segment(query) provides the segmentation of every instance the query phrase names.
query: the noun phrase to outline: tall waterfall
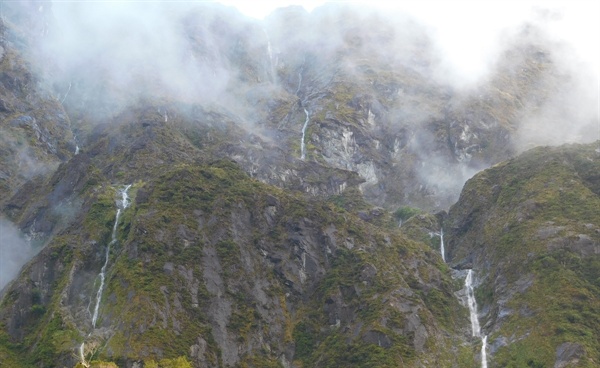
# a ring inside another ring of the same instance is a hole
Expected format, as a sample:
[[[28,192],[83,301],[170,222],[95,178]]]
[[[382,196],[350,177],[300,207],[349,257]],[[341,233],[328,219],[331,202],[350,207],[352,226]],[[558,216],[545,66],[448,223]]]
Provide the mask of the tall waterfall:
[[[92,326],[95,330],[97,321],[100,304],[105,283],[105,276],[110,254],[111,246],[115,244],[117,240],[117,229],[121,213],[125,209],[129,206],[129,198],[127,192],[132,185],[128,185],[119,191],[121,199],[116,201],[117,209],[116,216],[112,231],[111,242],[106,246],[105,261],[99,274],[100,284],[96,296],[96,301],[92,317]]]
[[[302,83],[302,68],[301,70],[298,74],[298,84],[297,89],[295,93],[297,96],[300,91]]]
[[[481,330],[480,325],[478,320],[477,309],[477,305],[476,300],[474,295],[473,280],[473,271],[469,268],[465,282],[465,287],[467,295],[467,301],[470,314],[470,318],[472,330],[472,337],[481,337],[482,344],[481,353],[481,368],[487,368],[487,355],[486,350],[487,340],[487,336],[481,336]]]
[[[440,251],[443,261],[446,262],[445,255],[444,238],[443,229],[441,229],[440,232]]]
[[[266,29],[263,28],[263,32],[265,35],[267,42],[267,52],[269,59],[269,67],[270,65],[269,71],[272,83],[276,81],[276,78],[275,67],[273,59],[273,53],[271,44],[269,36],[266,30]]]
[[[309,114],[307,110],[305,108],[304,110],[306,117],[306,119],[302,129],[301,146],[301,159],[304,160],[305,160],[305,152],[306,148],[305,141],[305,135],[306,131],[309,121]]]

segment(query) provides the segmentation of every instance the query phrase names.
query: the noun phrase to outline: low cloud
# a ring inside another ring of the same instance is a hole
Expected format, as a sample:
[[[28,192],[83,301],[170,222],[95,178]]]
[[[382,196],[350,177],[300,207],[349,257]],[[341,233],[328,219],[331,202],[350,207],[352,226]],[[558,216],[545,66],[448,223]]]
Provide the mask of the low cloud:
[[[32,258],[36,253],[26,238],[16,226],[7,220],[0,218],[0,291],[11,281],[17,276],[22,266]]]

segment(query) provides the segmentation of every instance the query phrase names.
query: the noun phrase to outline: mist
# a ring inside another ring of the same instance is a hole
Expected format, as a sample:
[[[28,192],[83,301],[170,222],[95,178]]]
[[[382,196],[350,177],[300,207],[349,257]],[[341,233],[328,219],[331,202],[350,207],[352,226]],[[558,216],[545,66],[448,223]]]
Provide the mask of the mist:
[[[17,276],[23,265],[35,255],[35,251],[25,237],[17,227],[9,221],[4,219],[0,218],[0,292],[11,281]]]
[[[252,15],[245,4],[237,8],[214,3],[181,2],[56,2],[52,8],[53,22],[39,39],[35,63],[44,63],[45,80],[69,111],[83,111],[94,120],[106,122],[124,110],[149,99],[163,106],[176,102],[201,105],[209,110],[227,111],[243,131],[268,139],[280,126],[290,134],[301,128],[268,121],[272,100],[295,101],[287,119],[302,105],[316,114],[325,109],[324,100],[337,107],[332,87],[344,83],[354,89],[352,98],[365,97],[377,121],[394,131],[407,130],[409,145],[410,154],[426,163],[414,169],[423,183],[455,201],[465,181],[476,172],[520,152],[539,145],[594,141],[600,137],[598,114],[599,37],[598,4],[473,2],[381,4],[377,2],[312,4],[309,11],[300,6],[275,9],[254,6]],[[491,141],[502,141],[495,157],[484,152]],[[382,76],[376,82],[368,72],[393,75],[387,87]],[[445,138],[449,147],[434,146]]]

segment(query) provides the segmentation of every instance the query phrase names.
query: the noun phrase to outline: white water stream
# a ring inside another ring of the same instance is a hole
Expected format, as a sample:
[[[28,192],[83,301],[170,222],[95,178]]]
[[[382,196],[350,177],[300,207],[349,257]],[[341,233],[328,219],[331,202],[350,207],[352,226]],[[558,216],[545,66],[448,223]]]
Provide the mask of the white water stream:
[[[89,365],[85,359],[85,351],[84,353],[85,347],[85,342],[84,342],[80,345],[79,350],[80,363],[85,367],[89,367]]]
[[[481,336],[481,330],[480,325],[478,320],[477,309],[477,305],[476,300],[474,295],[473,280],[473,271],[469,268],[465,282],[465,287],[467,295],[467,301],[470,314],[470,318],[472,329],[472,337],[481,337],[482,344],[481,353],[481,368],[487,368],[487,355],[486,350],[487,340],[487,336]]]
[[[269,70],[272,83],[273,82],[275,82],[276,78],[274,65],[272,48],[269,36],[265,28],[263,31],[267,40],[267,51],[269,59],[269,64],[270,68]]]
[[[440,251],[443,261],[446,262],[445,255],[444,238],[443,229],[441,229],[440,232]]]
[[[120,191],[121,199],[116,201],[117,207],[116,218],[112,230],[111,241],[106,248],[105,261],[103,265],[99,274],[100,281],[100,285],[97,292],[96,297],[96,302],[94,307],[94,311],[92,317],[92,326],[95,330],[97,321],[99,309],[105,282],[105,274],[109,259],[111,246],[115,244],[117,240],[117,229],[121,213],[125,209],[129,206],[129,198],[127,192],[132,185],[128,185]]]
[[[295,93],[297,96],[301,88],[302,80],[302,68],[301,70],[298,74],[298,81],[299,79],[297,89]]]
[[[65,94],[60,102],[61,104],[64,103],[64,102],[68,95],[70,91],[72,84],[72,82],[69,82],[69,86],[66,93]]]
[[[309,114],[308,112],[305,108],[304,110],[306,117],[306,119],[302,129],[301,146],[301,160],[305,160],[306,154],[305,136],[306,130],[308,126],[309,120]]]
[[[79,154],[80,150],[79,146],[78,145],[78,140],[76,135],[73,135],[73,140],[75,144],[75,150],[74,154],[76,155]]]

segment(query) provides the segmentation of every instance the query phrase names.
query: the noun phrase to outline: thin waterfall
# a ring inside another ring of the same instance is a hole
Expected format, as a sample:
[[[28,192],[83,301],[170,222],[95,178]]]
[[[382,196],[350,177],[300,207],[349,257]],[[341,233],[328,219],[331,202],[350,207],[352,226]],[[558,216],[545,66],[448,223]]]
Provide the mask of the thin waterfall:
[[[85,342],[84,342],[80,345],[79,349],[79,353],[80,363],[85,367],[89,367],[89,363],[85,360],[85,356],[84,352],[85,348]]]
[[[72,82],[69,82],[69,86],[65,94],[60,102],[61,104],[64,103],[64,102],[68,95],[70,91],[72,84]]]
[[[297,96],[300,91],[302,83],[302,68],[301,70],[298,74],[298,84],[297,89],[295,93]]]
[[[487,335],[485,335],[482,339],[481,358],[481,364],[482,368],[487,368],[487,350],[486,352],[487,346]]]
[[[113,226],[111,238],[111,242],[107,245],[106,250],[105,257],[105,261],[103,265],[99,274],[100,281],[100,285],[97,292],[96,297],[96,301],[92,317],[92,326],[95,330],[97,321],[99,309],[103,291],[105,285],[106,269],[108,264],[110,253],[111,246],[115,244],[117,240],[117,230],[120,217],[122,211],[128,207],[129,203],[129,199],[127,192],[132,185],[127,185],[124,189],[120,191],[121,197],[121,201],[117,200],[117,209],[115,221]]]
[[[263,27],[263,31],[265,35],[267,42],[267,51],[269,59],[269,70],[272,83],[276,81],[276,76],[273,59],[273,55],[272,48],[269,36],[266,30]]]
[[[443,228],[442,228],[440,232],[440,251],[443,261],[446,262],[445,255],[444,239]]]
[[[74,154],[76,155],[79,154],[80,150],[79,146],[78,145],[78,140],[76,135],[73,135],[73,141],[75,144],[75,150]]]
[[[304,110],[306,117],[306,119],[302,129],[301,146],[301,160],[305,160],[306,153],[305,136],[309,121],[309,114],[308,112],[305,108]]]
[[[487,336],[481,336],[481,330],[480,325],[478,320],[477,309],[477,305],[474,293],[473,282],[473,271],[469,268],[465,282],[465,290],[466,288],[468,306],[470,314],[470,318],[472,330],[472,337],[480,337],[482,342],[481,355],[481,368],[487,368],[487,355],[486,351],[487,343]]]

